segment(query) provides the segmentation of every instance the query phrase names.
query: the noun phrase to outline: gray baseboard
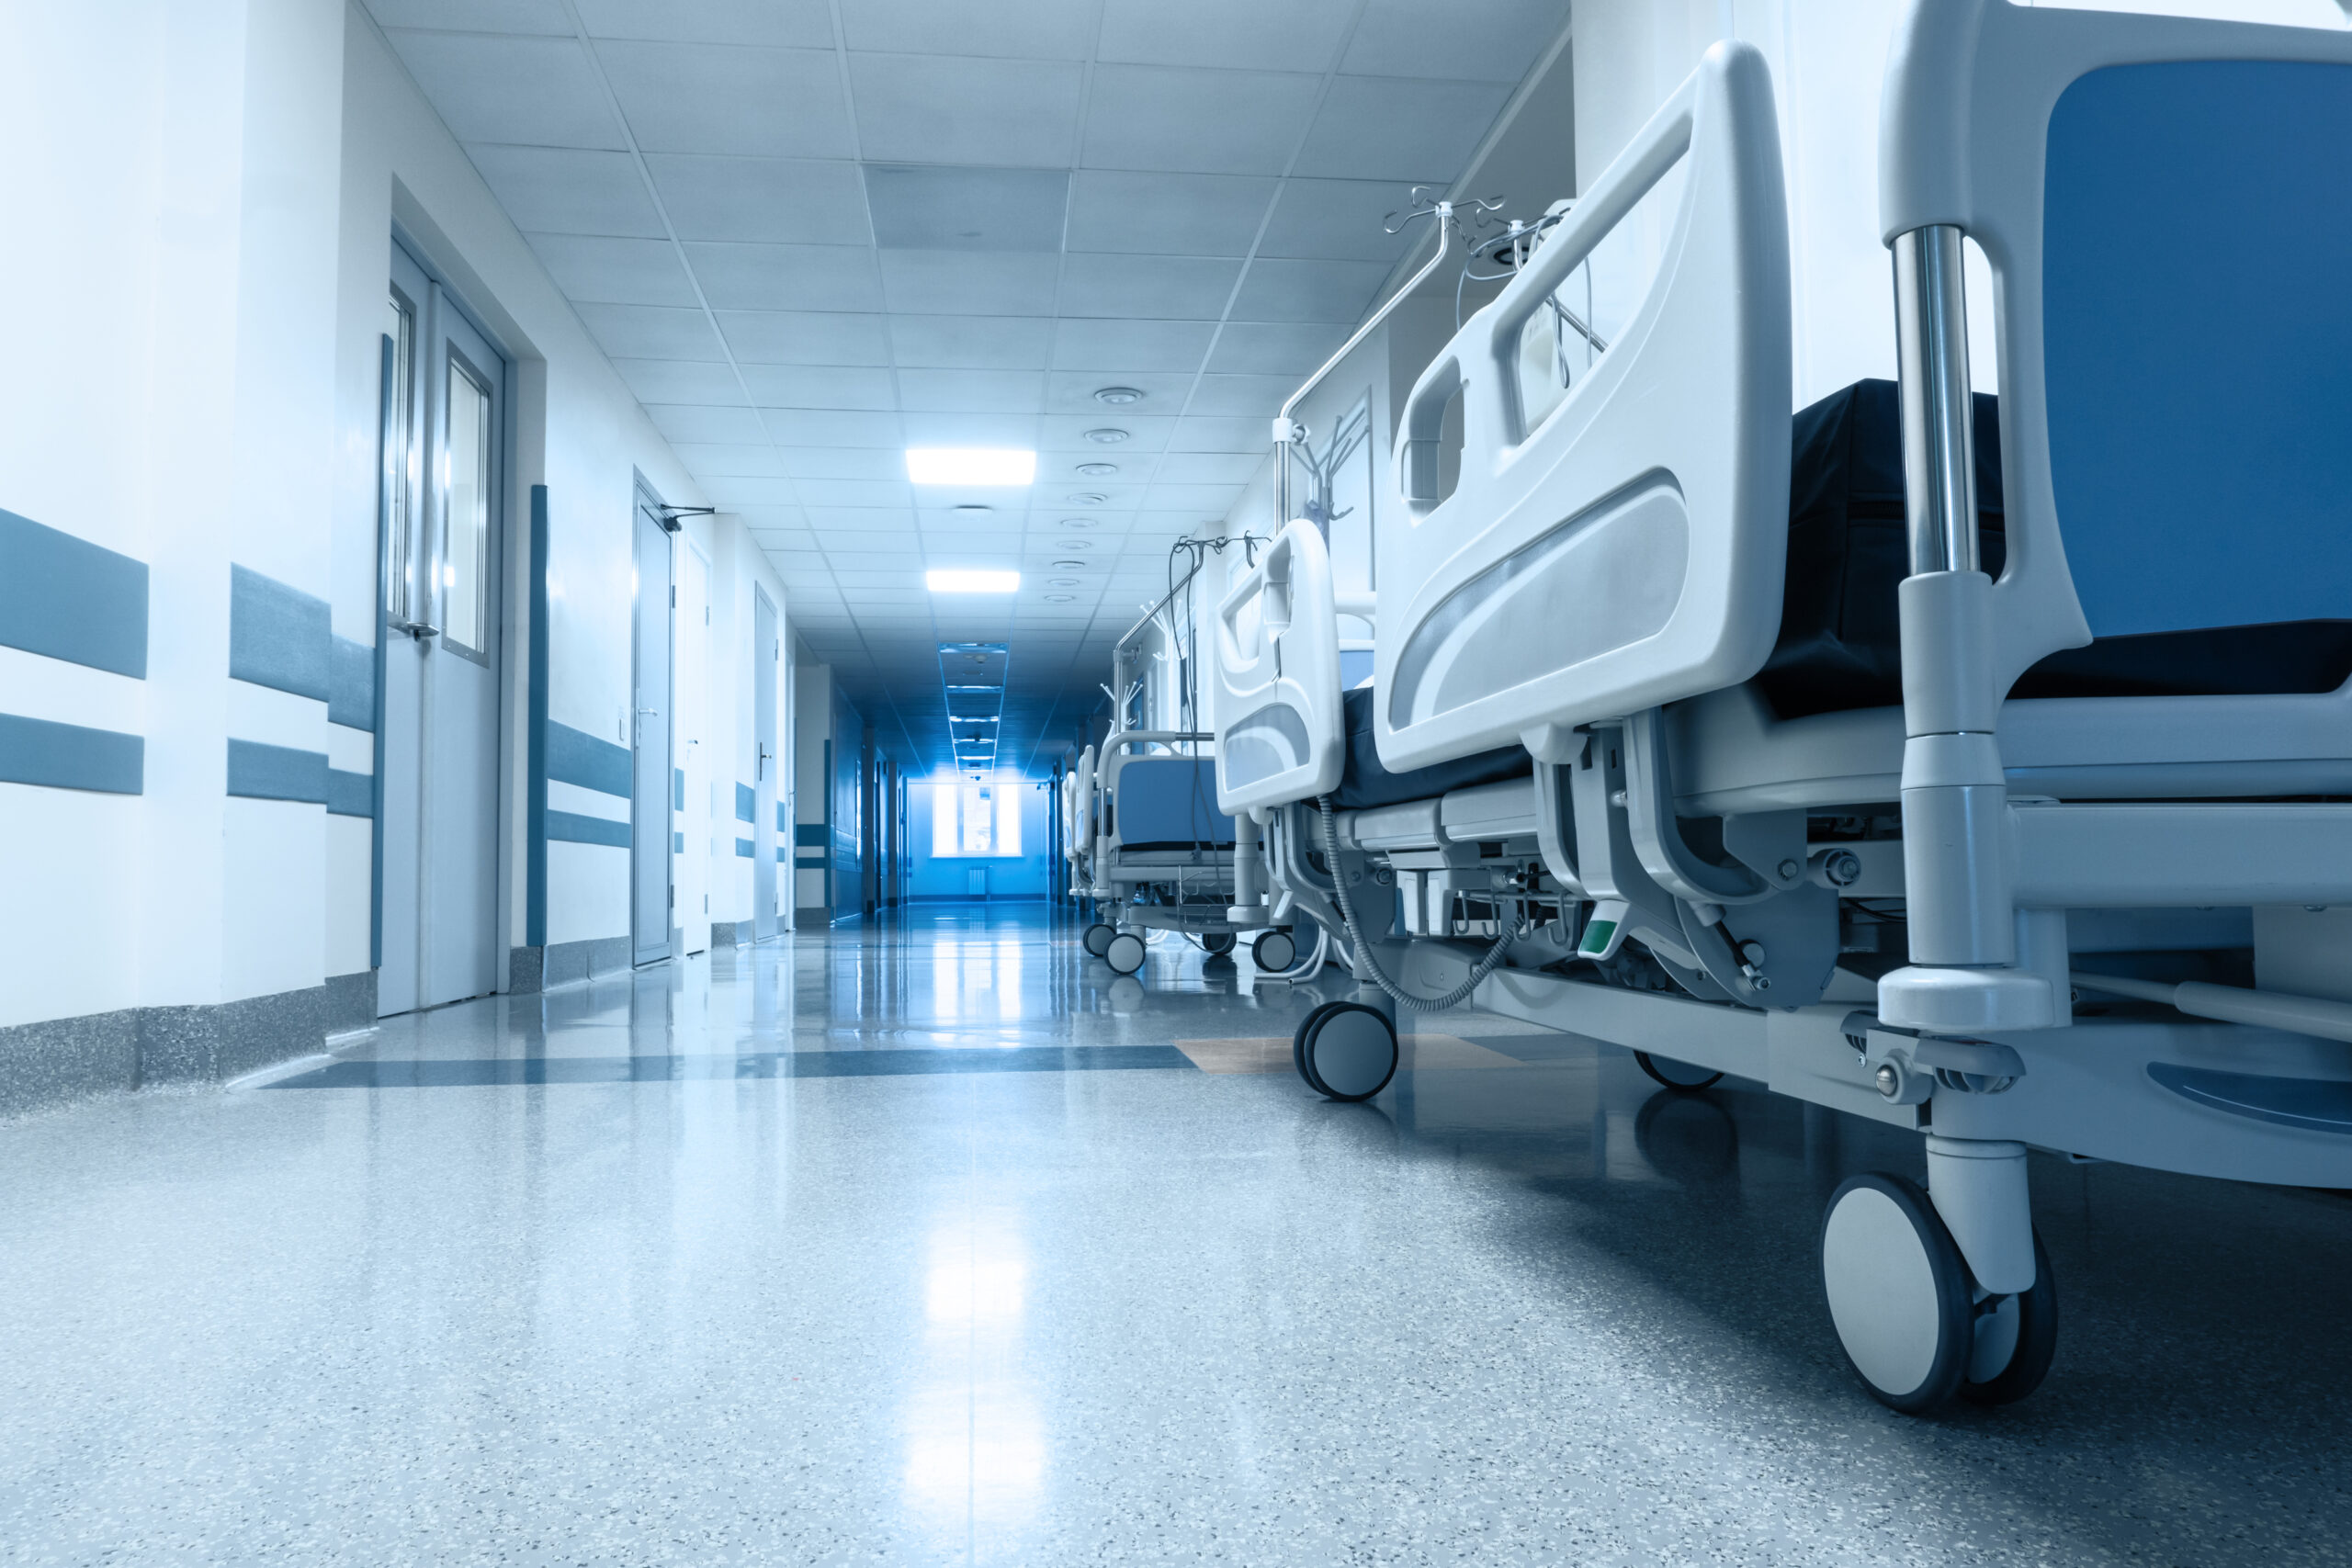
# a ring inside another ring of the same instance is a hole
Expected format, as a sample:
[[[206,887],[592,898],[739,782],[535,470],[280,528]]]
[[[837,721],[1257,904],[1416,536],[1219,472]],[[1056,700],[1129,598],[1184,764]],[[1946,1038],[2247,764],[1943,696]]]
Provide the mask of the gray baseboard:
[[[326,981],[327,998],[326,1032],[330,1036],[374,1027],[378,1017],[378,972],[372,969],[330,978]]]
[[[511,950],[509,987],[510,994],[528,994],[630,969],[630,940],[627,935],[532,947],[517,947]]]
[[[364,977],[367,1010],[373,1015],[373,972],[309,988],[225,1002],[131,1009],[0,1029],[0,1116],[36,1111],[96,1095],[153,1087],[218,1083],[322,1049],[331,1021]]]
[[[827,928],[836,917],[834,912],[830,907],[820,906],[796,908],[794,921],[796,928],[802,930],[815,930]]]
[[[711,944],[713,948],[739,946],[748,935],[751,921],[714,920],[711,927]],[[745,934],[739,937],[739,930]]]

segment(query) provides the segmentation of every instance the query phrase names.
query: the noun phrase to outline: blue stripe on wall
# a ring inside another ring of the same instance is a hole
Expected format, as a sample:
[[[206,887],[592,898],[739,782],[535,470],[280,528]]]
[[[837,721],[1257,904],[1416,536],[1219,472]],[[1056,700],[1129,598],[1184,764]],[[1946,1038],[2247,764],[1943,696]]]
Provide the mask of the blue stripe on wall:
[[[149,586],[146,564],[6,511],[0,511],[0,644],[132,677],[143,678],[146,672]]]
[[[374,775],[330,768],[327,776],[327,809],[332,814],[360,818],[372,818],[374,814]]]
[[[684,840],[682,832],[673,832],[673,854],[683,854],[684,851]]]
[[[227,795],[239,797],[282,800],[324,805],[328,799],[328,761],[324,753],[231,739],[227,744]]]
[[[332,722],[356,729],[371,731],[375,728],[375,680],[376,650],[373,646],[335,635],[331,641],[329,717]]]
[[[548,637],[548,493],[545,485],[532,485],[529,497],[530,536],[528,546],[528,616],[526,669],[526,944],[536,948],[546,945],[546,872],[549,642]],[[390,406],[393,344],[388,334],[384,340],[385,407]]]
[[[777,860],[781,863],[789,861],[794,852],[780,846],[775,852]]]
[[[127,795],[143,794],[143,737],[0,714],[0,782]]]
[[[751,822],[755,820],[756,806],[756,794],[752,788],[739,783],[736,786],[735,814],[738,820]]]
[[[751,840],[738,839],[735,841],[735,852],[738,856],[743,858],[755,858],[755,846]]]
[[[546,811],[547,837],[551,841],[567,841],[627,848],[631,842],[630,824],[624,822],[553,809]]]
[[[631,797],[631,754],[627,749],[556,722],[547,723],[547,778],[626,798]]]
[[[788,805],[786,801],[779,799],[776,804],[776,828],[779,834],[790,831],[792,825],[787,818]]]
[[[331,617],[328,603],[246,568],[232,565],[230,674],[237,679],[322,701],[331,699]]]
[[[674,810],[683,811],[684,807],[684,776],[682,769],[673,769],[673,803]]]
[[[824,848],[830,842],[830,829],[824,823],[797,824],[795,829],[795,844],[801,847]]]

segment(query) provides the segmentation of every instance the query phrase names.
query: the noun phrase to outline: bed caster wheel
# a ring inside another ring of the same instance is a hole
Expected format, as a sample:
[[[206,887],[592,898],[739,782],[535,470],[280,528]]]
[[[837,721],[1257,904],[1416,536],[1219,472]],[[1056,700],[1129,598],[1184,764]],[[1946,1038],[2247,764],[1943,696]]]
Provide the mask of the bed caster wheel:
[[[1330,1100],[1353,1102],[1370,1099],[1387,1086],[1398,1065],[1398,1046],[1394,1026],[1381,1011],[1357,1002],[1334,1002],[1314,1011],[1301,1027],[1295,1047],[1306,1080]]]
[[[1231,932],[1209,932],[1202,936],[1202,945],[1210,955],[1221,957],[1230,954],[1236,947],[1238,938]]]
[[[1834,1325],[1849,1363],[1875,1399],[1899,1412],[1917,1415],[1946,1404],[1957,1394],[1970,1368],[1974,1323],[1972,1282],[1955,1243],[1924,1191],[1902,1178],[1871,1172],[1849,1178],[1833,1194],[1825,1214],[1819,1245],[1824,1282]]]
[[[1710,1071],[1668,1058],[1655,1057],[1648,1053],[1637,1050],[1633,1053],[1636,1063],[1648,1077],[1668,1089],[1681,1092],[1693,1092],[1711,1087],[1724,1076],[1719,1071]]]
[[[1312,1031],[1326,1012],[1338,1004],[1327,1001],[1313,1008],[1302,1018],[1294,1033],[1294,1066],[1301,1079],[1317,1093],[1328,1095],[1328,1091],[1314,1075],[1306,1052],[1306,1043]]]
[[[1250,945],[1254,966],[1262,974],[1279,974],[1288,971],[1296,961],[1296,950],[1294,939],[1287,931],[1273,930],[1260,934]]]
[[[1141,968],[1145,960],[1147,950],[1143,938],[1132,932],[1116,932],[1109,938],[1102,955],[1111,969],[1119,976],[1131,976]]]
[[[1082,934],[1081,942],[1086,953],[1091,956],[1101,958],[1104,955],[1110,942],[1116,933],[1114,928],[1099,922],[1089,925]]]
[[[1974,1303],[1973,1336],[1968,1368],[1958,1393],[1964,1401],[1987,1406],[2013,1403],[2031,1393],[2045,1378],[2054,1355],[2058,1326],[2058,1303],[2051,1265],[2037,1231],[2034,1236],[2035,1283],[2022,1293],[1987,1298]]]

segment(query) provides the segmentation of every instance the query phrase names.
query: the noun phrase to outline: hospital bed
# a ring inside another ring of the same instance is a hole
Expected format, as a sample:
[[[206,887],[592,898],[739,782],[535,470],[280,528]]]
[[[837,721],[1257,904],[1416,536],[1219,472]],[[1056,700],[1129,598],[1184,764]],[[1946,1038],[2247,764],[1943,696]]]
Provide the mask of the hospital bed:
[[[1235,818],[1215,806],[1213,735],[1193,731],[1121,730],[1108,735],[1097,763],[1091,748],[1080,762],[1081,827],[1091,829],[1091,846],[1082,863],[1096,918],[1082,935],[1083,946],[1119,975],[1132,975],[1145,963],[1149,931],[1181,933],[1216,957],[1232,953],[1240,936],[1253,932],[1252,958],[1264,972],[1286,970],[1295,957],[1291,934],[1278,927],[1262,896],[1256,830],[1237,834]]]
[[[2352,136],[2352,36],[1963,0],[1913,0],[1898,31],[1883,99],[1881,236],[1893,250],[1900,382],[1863,383],[1792,416],[1786,221],[1770,77],[1752,48],[1722,42],[1415,385],[1396,432],[1396,482],[1408,520],[1379,531],[1373,687],[1342,691],[1321,536],[1296,523],[1220,603],[1215,640],[1220,806],[1264,823],[1275,895],[1351,941],[1359,996],[1309,1012],[1294,1043],[1301,1077],[1336,1100],[1376,1094],[1396,1068],[1395,1010],[1453,1001],[1632,1047],[1666,1084],[1696,1089],[1724,1074],[1921,1134],[1928,1183],[1860,1175],[1831,1196],[1818,1241],[1825,1292],[1840,1345],[1871,1393],[1901,1411],[2020,1399],[2041,1382],[2057,1342],[2057,1287],[2030,1217],[2027,1149],[2238,1180],[2352,1188],[2352,446],[2340,430],[2352,403],[2352,194],[2332,164]],[[1517,361],[1528,321],[1597,243],[1678,164],[1679,200],[1656,279],[1625,330],[1547,415],[1531,417]],[[1971,395],[1962,239],[1991,262],[1999,397]],[[1458,395],[1464,434],[1456,488],[1438,494],[1441,418]]]

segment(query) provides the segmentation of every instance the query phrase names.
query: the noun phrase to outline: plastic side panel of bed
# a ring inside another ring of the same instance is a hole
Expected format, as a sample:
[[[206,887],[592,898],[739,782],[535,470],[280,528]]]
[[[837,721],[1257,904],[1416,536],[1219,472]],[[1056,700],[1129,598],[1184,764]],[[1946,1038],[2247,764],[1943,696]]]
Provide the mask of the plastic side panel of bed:
[[[1786,539],[1791,398],[1789,247],[1770,72],[1752,47],[1719,43],[1503,292],[1461,331],[1413,389],[1396,449],[1407,521],[1380,531],[1382,611],[1376,634],[1379,755],[1391,769],[1408,769],[1735,684],[1759,669],[1778,632]],[[1679,163],[1683,189],[1654,283],[1622,334],[1536,429],[1521,428],[1517,367],[1525,321],[1607,233]],[[1458,386],[1465,432],[1459,484],[1442,502],[1430,493],[1436,435]]]
[[[1293,521],[1222,600],[1214,621],[1211,710],[1217,737],[1216,804],[1227,813],[1292,802],[1331,792],[1340,781],[1345,760],[1339,638],[1328,549],[1319,532],[1306,521]]]

